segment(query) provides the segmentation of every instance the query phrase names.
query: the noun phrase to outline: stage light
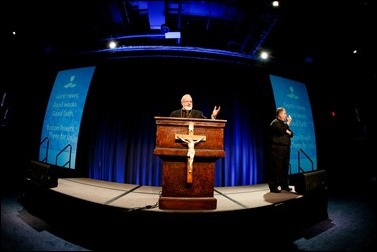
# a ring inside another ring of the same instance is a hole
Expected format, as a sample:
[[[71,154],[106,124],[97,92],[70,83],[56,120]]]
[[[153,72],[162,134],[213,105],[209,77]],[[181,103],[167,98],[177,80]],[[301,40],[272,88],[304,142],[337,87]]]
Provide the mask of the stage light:
[[[260,58],[264,60],[268,59],[269,57],[269,56],[268,52],[264,51],[263,50],[260,54]]]
[[[116,46],[117,46],[115,41],[110,41],[109,44],[109,48],[112,49],[116,48]]]
[[[181,33],[179,32],[166,32],[165,34],[165,38],[168,39],[180,39],[181,37]]]
[[[168,26],[164,24],[160,26],[162,27],[160,29],[161,33],[164,33],[165,34],[169,32],[170,30]]]

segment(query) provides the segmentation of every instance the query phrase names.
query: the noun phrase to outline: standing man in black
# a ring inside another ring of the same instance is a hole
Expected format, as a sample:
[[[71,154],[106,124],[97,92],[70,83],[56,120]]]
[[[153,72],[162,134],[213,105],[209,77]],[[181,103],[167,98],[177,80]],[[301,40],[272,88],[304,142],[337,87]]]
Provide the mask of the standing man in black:
[[[289,176],[290,153],[291,143],[291,139],[293,136],[293,132],[289,126],[292,120],[291,116],[288,116],[285,107],[279,107],[276,111],[276,118],[270,123],[269,128],[269,153],[267,173],[267,181],[269,186],[270,192],[277,193],[281,192],[281,190],[291,191],[292,190],[289,186],[288,176]]]

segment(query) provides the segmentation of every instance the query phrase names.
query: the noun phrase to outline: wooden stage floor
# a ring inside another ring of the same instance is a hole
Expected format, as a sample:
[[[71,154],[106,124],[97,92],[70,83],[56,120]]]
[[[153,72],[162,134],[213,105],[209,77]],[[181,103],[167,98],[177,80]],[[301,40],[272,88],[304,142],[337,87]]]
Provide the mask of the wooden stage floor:
[[[57,187],[49,189],[68,196],[103,205],[129,209],[138,209],[142,208],[151,211],[188,211],[192,212],[203,211],[207,212],[220,211],[230,211],[269,206],[291,200],[297,200],[304,196],[295,192],[294,189],[290,192],[282,190],[281,193],[271,193],[267,184],[263,184],[247,186],[225,187],[214,187],[214,196],[217,201],[217,208],[214,210],[173,210],[159,209],[157,205],[160,197],[161,187],[151,186],[144,186],[111,182],[85,178],[59,178]]]
[[[272,234],[274,240],[289,241],[303,228],[328,218],[327,211],[327,189],[303,195],[295,192],[295,187],[291,192],[271,193],[267,184],[229,187],[214,187],[214,196],[218,202],[215,210],[173,210],[159,209],[158,204],[162,187],[136,185],[110,182],[86,178],[59,178],[57,187],[47,188],[30,181],[26,181],[21,204],[32,214],[41,218],[53,226],[54,231],[73,242],[93,250],[118,249],[124,248],[125,243],[143,239],[142,245],[144,249],[155,249],[160,246],[167,247],[170,243],[191,244],[207,244],[213,249],[222,249],[225,241],[234,244],[234,248],[244,248],[250,242],[275,249],[275,245],[280,248],[282,244],[278,242],[269,242]]]

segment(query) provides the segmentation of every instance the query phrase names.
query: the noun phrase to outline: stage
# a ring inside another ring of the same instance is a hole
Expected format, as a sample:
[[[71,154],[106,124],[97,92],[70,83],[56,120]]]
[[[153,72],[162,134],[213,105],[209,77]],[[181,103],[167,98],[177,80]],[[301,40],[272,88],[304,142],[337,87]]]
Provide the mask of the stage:
[[[189,243],[206,242],[213,243],[210,238],[215,234],[217,242],[211,246],[222,248],[222,241],[237,243],[242,239],[246,239],[254,243],[264,242],[267,237],[271,235],[279,237],[279,241],[292,239],[299,230],[327,218],[327,190],[323,189],[302,195],[295,192],[294,186],[292,192],[270,193],[267,184],[231,187],[214,187],[214,196],[217,200],[217,208],[213,210],[169,210],[159,209],[158,204],[161,187],[133,185],[83,178],[59,178],[57,187],[49,188],[27,179],[24,186],[21,202],[31,213],[43,219],[54,227],[59,234],[85,247],[95,250],[109,248],[119,249],[123,243],[131,242],[135,239],[146,238],[144,248],[151,248],[163,246],[157,242],[172,243],[180,241]],[[274,243],[267,246],[273,246],[278,245]]]

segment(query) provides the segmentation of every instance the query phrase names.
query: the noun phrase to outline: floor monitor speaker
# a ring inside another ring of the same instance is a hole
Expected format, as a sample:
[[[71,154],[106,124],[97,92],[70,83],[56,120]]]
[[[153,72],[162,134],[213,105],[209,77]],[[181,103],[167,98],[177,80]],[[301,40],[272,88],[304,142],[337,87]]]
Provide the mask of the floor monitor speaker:
[[[326,171],[324,170],[317,170],[315,171],[306,172],[298,174],[297,175],[295,185],[295,191],[300,194],[306,194],[306,193],[322,189],[325,189],[327,186],[327,180]]]
[[[28,178],[33,182],[37,183],[48,188],[57,187],[58,183],[57,167],[53,165],[37,161],[31,160],[30,162],[28,174]]]

